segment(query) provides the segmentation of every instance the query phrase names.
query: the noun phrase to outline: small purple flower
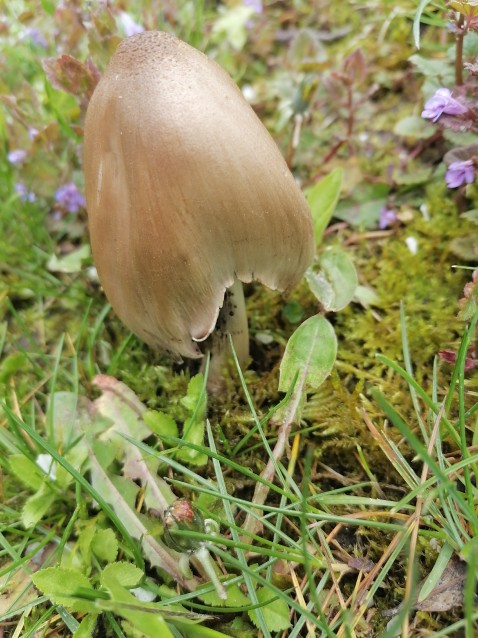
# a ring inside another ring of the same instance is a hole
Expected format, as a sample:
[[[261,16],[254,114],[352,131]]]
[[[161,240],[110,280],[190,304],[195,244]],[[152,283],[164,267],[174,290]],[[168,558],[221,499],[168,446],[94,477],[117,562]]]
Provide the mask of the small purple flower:
[[[243,0],[243,5],[252,9],[255,13],[260,14],[262,13],[263,9],[262,0]]]
[[[28,191],[25,185],[21,182],[17,182],[15,185],[15,190],[19,197],[21,201],[26,202],[32,203],[32,202],[36,201],[36,196],[34,192]]]
[[[29,27],[26,31],[26,37],[28,37],[33,44],[39,47],[46,49],[49,46],[44,36],[39,29],[33,27]]]
[[[145,31],[145,27],[136,22],[130,14],[122,10],[119,14],[119,19],[125,33],[126,37],[129,37],[143,32]]]
[[[430,119],[434,122],[438,121],[442,114],[455,115],[466,113],[468,108],[452,97],[450,90],[445,88],[440,88],[435,93],[425,104],[424,109],[421,115],[426,119]]]
[[[28,135],[30,140],[33,141],[39,133],[38,129],[37,129],[33,127],[29,127],[28,130]]]
[[[10,163],[14,165],[18,165],[22,164],[25,160],[27,156],[27,152],[23,149],[14,149],[7,154],[7,158]]]
[[[56,202],[59,204],[70,213],[77,213],[80,209],[85,207],[85,199],[73,182],[68,182],[57,190],[55,197]]]
[[[472,183],[474,179],[475,167],[473,160],[469,159],[470,160],[458,161],[452,162],[448,167],[445,177],[446,184],[450,188],[456,188],[462,185],[466,182],[468,184]]]
[[[383,230],[393,225],[397,220],[397,216],[394,210],[384,207],[380,210],[379,225],[379,229]]]

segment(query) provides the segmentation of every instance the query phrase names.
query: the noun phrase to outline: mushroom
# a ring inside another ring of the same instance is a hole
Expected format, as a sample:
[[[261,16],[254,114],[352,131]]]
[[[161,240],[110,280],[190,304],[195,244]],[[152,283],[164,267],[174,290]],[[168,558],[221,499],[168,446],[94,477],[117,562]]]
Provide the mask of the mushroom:
[[[117,315],[134,333],[151,346],[180,357],[202,358],[205,348],[212,348],[215,376],[227,340],[224,336],[231,333],[239,361],[244,364],[248,357],[248,328],[241,282],[259,281],[272,289],[287,291],[299,281],[314,255],[313,227],[309,208],[274,141],[228,74],[216,63],[197,50],[168,33],[149,31],[122,40],[89,102],[84,131],[84,165],[87,205],[92,251],[101,284]]]

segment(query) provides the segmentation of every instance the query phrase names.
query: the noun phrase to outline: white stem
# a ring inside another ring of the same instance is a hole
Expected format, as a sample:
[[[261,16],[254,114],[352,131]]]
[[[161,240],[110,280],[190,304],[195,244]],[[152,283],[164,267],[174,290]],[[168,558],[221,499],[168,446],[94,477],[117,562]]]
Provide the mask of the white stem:
[[[227,592],[224,586],[219,580],[208,550],[205,544],[201,543],[199,549],[194,552],[194,556],[201,564],[206,574],[215,588],[217,595],[223,600],[227,600]]]
[[[246,365],[249,354],[249,336],[245,302],[242,282],[235,278],[234,283],[226,290],[223,306],[220,311],[215,329],[210,338],[210,348],[211,358],[209,370],[208,388],[214,392],[222,386],[222,369],[225,365],[227,356],[230,350],[229,345],[229,335],[231,335],[237,357],[241,367]]]

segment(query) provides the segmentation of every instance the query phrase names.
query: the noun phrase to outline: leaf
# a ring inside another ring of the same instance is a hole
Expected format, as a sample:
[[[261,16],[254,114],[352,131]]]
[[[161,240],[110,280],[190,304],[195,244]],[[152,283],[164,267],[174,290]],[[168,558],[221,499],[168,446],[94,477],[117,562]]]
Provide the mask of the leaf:
[[[343,176],[343,170],[340,168],[336,168],[328,175],[312,187],[306,194],[308,203],[311,211],[314,227],[314,233],[316,246],[320,245],[324,232],[332,217],[336,208],[339,199],[342,186]]]
[[[4,358],[0,365],[0,383],[5,383],[13,376],[19,372],[29,370],[30,364],[24,352],[13,352]]]
[[[91,590],[91,584],[88,578],[81,572],[77,570],[60,567],[52,567],[40,571],[31,576],[34,585],[54,603],[62,605],[74,611],[86,611],[84,612],[96,611],[95,605],[93,601],[83,599],[76,597],[80,592],[80,588],[84,590]]]
[[[27,499],[22,509],[21,516],[22,523],[25,529],[32,529],[52,506],[55,501],[56,497],[55,493],[44,484],[40,488],[37,493]]]
[[[317,389],[330,373],[335,362],[337,350],[337,339],[332,325],[321,315],[315,315],[304,322],[293,334],[288,342],[280,367],[279,391],[286,392],[293,382],[297,374],[306,376],[302,387],[305,392]]]
[[[47,265],[48,270],[52,272],[71,273],[77,273],[81,271],[83,266],[83,261],[90,257],[90,250],[89,246],[85,244],[79,248],[72,251],[64,256],[58,257],[54,254],[49,258]]]
[[[144,575],[142,571],[134,565],[124,561],[114,562],[106,566],[101,573],[101,584],[106,587],[108,582],[112,578],[122,586],[129,589],[137,586],[142,579]]]
[[[206,464],[208,460],[208,456],[204,453],[189,447],[186,443],[191,443],[195,445],[203,445],[204,441],[204,435],[205,425],[203,420],[199,421],[195,421],[191,418],[186,421],[184,425],[184,431],[182,439],[184,445],[179,445],[176,454],[176,458],[181,461],[198,466],[202,466]]]
[[[457,559],[451,559],[444,570],[435,587],[425,599],[417,603],[415,607],[421,611],[434,612],[443,612],[458,606],[463,606],[464,588],[467,568],[466,563]]]
[[[90,423],[89,409],[90,405],[87,399],[73,392],[60,391],[53,394],[50,398],[48,404],[47,419],[51,420],[55,438],[55,442],[61,445],[63,449],[68,449],[82,434],[82,430],[80,424]]]
[[[394,134],[404,137],[409,137],[419,139],[427,139],[436,133],[436,128],[418,115],[411,115],[400,120],[396,123],[393,130]]]
[[[98,614],[92,613],[84,617],[79,626],[73,634],[73,638],[92,638],[96,626],[97,618]]]
[[[357,274],[353,262],[347,252],[339,247],[330,247],[324,251],[320,257],[319,262],[320,271],[315,273],[313,267],[309,268],[306,273],[306,278],[313,293],[322,304],[326,311],[337,311],[342,309],[348,305],[353,298],[358,282]]]
[[[111,528],[97,530],[91,542],[91,549],[98,559],[111,563],[115,561],[118,551],[118,541],[114,532]]]
[[[196,413],[196,418],[201,418],[204,416],[206,408],[206,400],[207,396],[204,390],[204,377],[201,372],[190,379],[187,390],[187,395],[180,400],[181,404],[185,407],[192,413]]]
[[[377,227],[380,216],[380,212],[387,202],[387,198],[390,188],[387,184],[379,183],[377,184],[363,184],[355,189],[351,198],[341,201],[338,205],[334,215],[335,217],[344,221],[355,227],[369,229],[373,229]]]
[[[257,590],[257,598],[260,603],[265,604],[260,608],[267,627],[270,632],[275,632],[284,631],[290,627],[289,614],[289,607],[283,599],[278,599],[267,602],[274,596],[268,588],[264,587]],[[260,624],[258,620],[256,610],[250,610],[248,614],[253,623],[260,629]]]
[[[47,58],[42,61],[44,71],[49,81],[54,88],[61,90],[82,98],[90,99],[97,84],[100,78],[100,73],[94,64],[89,60],[84,63],[67,54],[64,54],[57,58]]]
[[[150,429],[154,433],[160,438],[163,436],[173,437],[177,438],[179,434],[177,425],[174,419],[168,414],[163,412],[152,410],[147,410],[143,415],[143,419],[145,423]]]
[[[38,490],[42,485],[46,476],[37,465],[23,454],[9,455],[8,460],[11,470],[22,483],[33,490]]]
[[[240,51],[244,46],[247,40],[247,32],[246,27],[247,23],[254,14],[254,10],[250,7],[240,5],[229,9],[222,8],[221,15],[216,20],[213,26],[213,34],[220,37],[221,41],[226,40],[236,51]]]
[[[417,10],[414,17],[413,26],[413,36],[415,45],[419,50],[420,46],[420,24],[421,16],[425,8],[430,1],[431,0],[420,0]]]
[[[91,449],[90,457],[91,479],[93,486],[109,505],[111,505],[131,537],[140,541],[144,554],[151,564],[164,570],[181,584],[186,584],[185,579],[180,572],[176,553],[169,549],[160,541],[151,536],[135,510],[128,505],[123,496],[122,492],[118,487],[114,477],[110,477],[101,465]]]
[[[251,603],[250,599],[244,594],[236,584],[234,584],[227,587],[227,597],[225,600],[219,597],[215,591],[211,591],[206,593],[201,593],[200,589],[195,592],[198,596],[205,604],[217,607],[244,607],[250,605]]]
[[[418,597],[418,603],[420,603],[428,597],[436,586],[438,581],[442,576],[449,562],[454,551],[453,547],[449,543],[445,543],[437,558],[436,562],[429,575],[424,579]]]

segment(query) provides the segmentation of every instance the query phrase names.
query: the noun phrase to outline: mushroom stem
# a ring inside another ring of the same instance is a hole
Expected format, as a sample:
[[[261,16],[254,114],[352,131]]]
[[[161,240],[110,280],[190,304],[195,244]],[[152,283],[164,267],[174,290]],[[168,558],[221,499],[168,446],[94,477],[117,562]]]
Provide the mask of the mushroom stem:
[[[214,392],[220,389],[223,384],[222,370],[226,362],[227,357],[230,352],[228,335],[231,335],[234,348],[238,361],[241,367],[246,365],[249,354],[249,340],[247,316],[242,282],[235,277],[233,284],[226,289],[223,305],[219,313],[215,329],[205,344],[211,355],[209,368],[208,389]]]

